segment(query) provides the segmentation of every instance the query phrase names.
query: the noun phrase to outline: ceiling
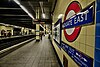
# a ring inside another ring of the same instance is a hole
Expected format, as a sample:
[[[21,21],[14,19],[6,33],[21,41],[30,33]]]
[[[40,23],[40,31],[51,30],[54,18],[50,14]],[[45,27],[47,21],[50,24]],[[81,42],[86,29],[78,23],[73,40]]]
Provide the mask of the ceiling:
[[[51,24],[52,23],[51,14],[53,13],[57,0],[18,0],[22,6],[24,6],[27,10],[35,19],[33,19],[19,6],[20,5],[14,2],[16,1],[12,0],[0,0],[0,23],[4,23],[14,25],[25,27],[30,28],[35,28],[33,29],[37,28],[35,26],[37,25],[33,24],[33,22],[37,23],[38,22],[45,22],[45,24]],[[45,13],[46,17],[47,18],[42,18],[42,13]],[[40,3],[42,3],[42,7],[41,4]],[[37,15],[38,17],[39,18],[36,17]]]

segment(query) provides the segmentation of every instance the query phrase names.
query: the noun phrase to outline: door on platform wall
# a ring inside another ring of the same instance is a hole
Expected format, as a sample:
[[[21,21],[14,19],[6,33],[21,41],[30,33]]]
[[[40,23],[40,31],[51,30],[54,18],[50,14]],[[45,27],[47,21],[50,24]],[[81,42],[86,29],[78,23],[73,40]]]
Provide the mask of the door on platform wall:
[[[67,58],[63,55],[63,63],[64,67],[68,67],[68,62]]]

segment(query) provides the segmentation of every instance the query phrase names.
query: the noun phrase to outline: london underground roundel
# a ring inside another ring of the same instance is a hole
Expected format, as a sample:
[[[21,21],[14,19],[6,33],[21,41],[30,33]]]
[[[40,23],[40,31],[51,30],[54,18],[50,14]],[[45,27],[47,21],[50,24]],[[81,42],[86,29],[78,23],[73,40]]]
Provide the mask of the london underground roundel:
[[[79,3],[80,2],[74,1],[71,3],[70,4],[67,9],[65,13],[64,20],[64,21],[68,19],[72,16],[81,11],[81,7]],[[81,26],[77,26],[79,27],[67,28],[69,29],[64,29],[64,35],[67,40],[67,41],[72,42],[77,38],[80,32],[81,28]]]

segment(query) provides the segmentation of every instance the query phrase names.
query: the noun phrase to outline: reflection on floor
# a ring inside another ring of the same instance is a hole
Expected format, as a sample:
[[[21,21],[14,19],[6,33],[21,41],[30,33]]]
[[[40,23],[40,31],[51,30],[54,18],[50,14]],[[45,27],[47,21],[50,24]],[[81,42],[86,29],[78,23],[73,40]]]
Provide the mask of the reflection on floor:
[[[11,53],[0,59],[0,67],[60,67],[55,54],[53,49],[52,46],[47,38],[47,36],[46,36],[44,37],[43,37],[42,41],[38,42],[35,41],[35,40],[29,43],[28,43],[22,47],[16,50]]]

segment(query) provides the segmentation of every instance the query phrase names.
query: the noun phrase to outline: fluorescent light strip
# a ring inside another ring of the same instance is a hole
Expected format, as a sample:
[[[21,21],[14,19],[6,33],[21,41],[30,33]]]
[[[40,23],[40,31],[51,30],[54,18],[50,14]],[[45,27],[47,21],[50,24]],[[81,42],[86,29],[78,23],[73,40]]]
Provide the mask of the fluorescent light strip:
[[[45,28],[40,24],[40,25],[45,31]]]
[[[21,4],[18,0],[14,0],[14,2],[15,2],[27,13],[34,21],[34,18],[24,6],[22,5]]]
[[[45,14],[43,12],[42,17],[45,18]]]

